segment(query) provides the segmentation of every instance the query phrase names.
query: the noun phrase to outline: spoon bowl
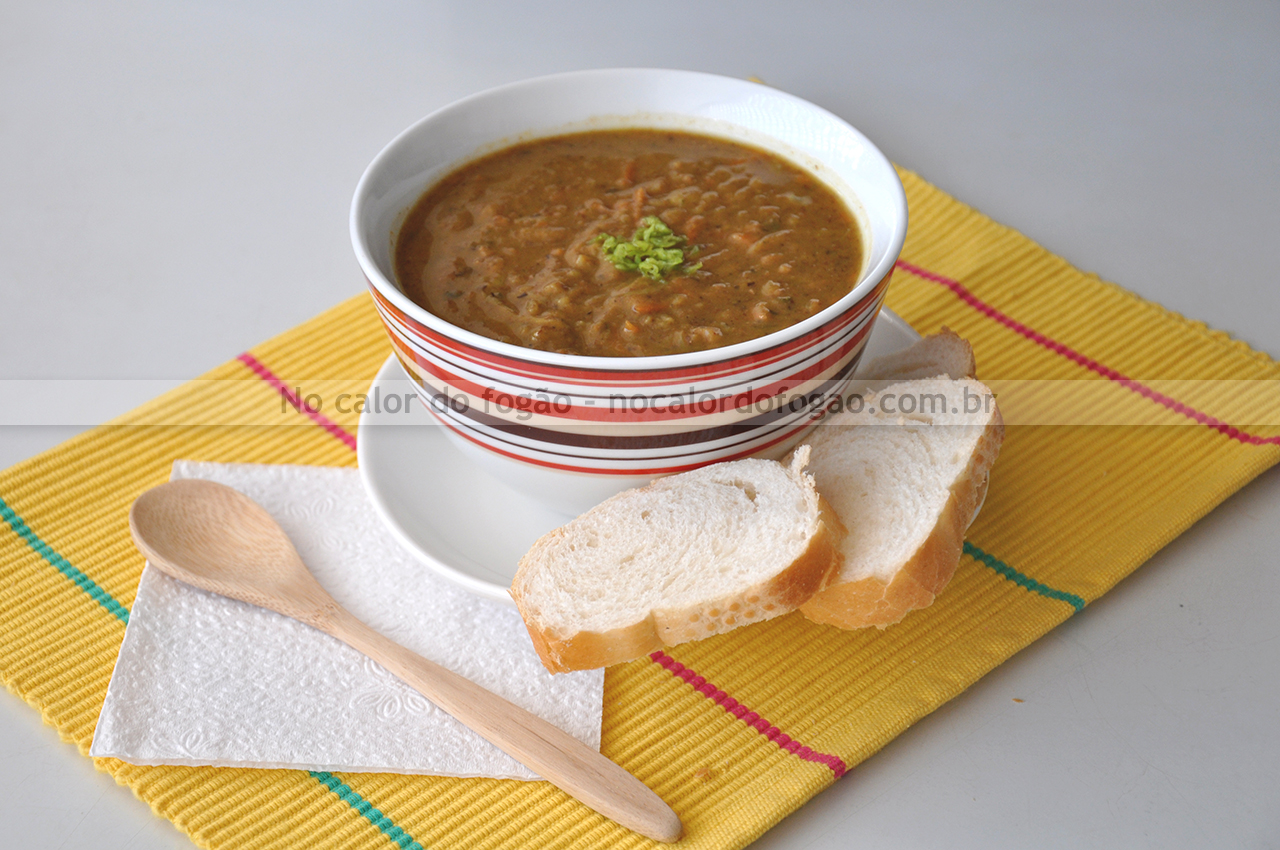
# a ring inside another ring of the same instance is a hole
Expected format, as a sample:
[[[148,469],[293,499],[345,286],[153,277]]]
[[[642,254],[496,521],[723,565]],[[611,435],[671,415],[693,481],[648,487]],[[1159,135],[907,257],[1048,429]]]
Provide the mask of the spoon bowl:
[[[282,529],[265,509],[238,491],[210,480],[176,480],[143,493],[132,506],[128,520],[134,541],[154,568],[198,588],[272,610],[310,625],[363,652],[482,737],[597,812],[649,838],[667,843],[679,840],[684,830],[679,818],[654,792],[618,765],[550,723],[382,636],[341,607],[315,579]]]

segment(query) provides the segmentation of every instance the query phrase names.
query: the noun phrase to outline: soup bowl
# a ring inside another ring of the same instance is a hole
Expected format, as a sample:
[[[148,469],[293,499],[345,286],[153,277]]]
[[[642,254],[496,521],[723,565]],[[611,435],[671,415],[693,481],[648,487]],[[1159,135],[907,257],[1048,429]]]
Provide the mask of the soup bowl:
[[[853,374],[877,315],[906,232],[907,214],[904,190],[891,163],[863,135],[841,119],[804,100],[752,82],[692,72],[648,69],[609,69],[543,77],[484,91],[434,112],[400,134],[372,161],[355,190],[350,225],[354,249],[397,357],[436,422],[459,449],[501,480],[564,512],[577,513],[630,486],[711,463],[751,456],[779,457],[796,445],[838,398]],[[717,348],[658,356],[606,357],[566,354],[521,347],[465,330],[427,311],[405,295],[394,275],[394,243],[408,210],[427,189],[465,163],[503,147],[546,136],[614,128],[666,129],[720,137],[775,153],[812,174],[846,202],[862,235],[864,257],[856,283],[835,303],[793,325],[758,338]]]

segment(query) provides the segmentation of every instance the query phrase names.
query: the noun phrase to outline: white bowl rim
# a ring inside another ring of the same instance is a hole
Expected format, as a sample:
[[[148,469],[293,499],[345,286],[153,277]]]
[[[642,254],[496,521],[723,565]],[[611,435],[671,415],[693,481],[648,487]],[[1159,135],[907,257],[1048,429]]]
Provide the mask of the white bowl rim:
[[[738,78],[687,70],[637,67],[587,69],[540,76],[492,87],[456,100],[424,116],[387,143],[364,171],[354,192],[349,221],[350,236],[361,271],[378,293],[408,317],[442,336],[504,358],[553,367],[601,372],[663,371],[721,363],[771,349],[800,337],[834,319],[871,293],[891,272],[905,241],[908,214],[905,192],[890,160],[863,134],[839,116],[799,97],[770,87],[771,93],[844,126],[866,145],[866,155],[894,176],[894,227],[884,256],[851,291],[823,310],[799,322],[760,337],[730,345],[691,352],[643,356],[603,356],[568,354],[530,348],[489,338],[452,324],[412,301],[382,273],[365,244],[360,223],[365,209],[366,195],[375,176],[402,141],[430,122],[493,95],[579,78],[627,73],[677,75],[755,86],[761,84]]]

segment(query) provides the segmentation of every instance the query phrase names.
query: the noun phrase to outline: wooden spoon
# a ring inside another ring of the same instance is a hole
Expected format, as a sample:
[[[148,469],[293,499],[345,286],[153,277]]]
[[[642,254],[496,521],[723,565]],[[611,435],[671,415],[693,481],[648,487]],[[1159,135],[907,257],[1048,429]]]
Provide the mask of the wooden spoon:
[[[599,813],[636,832],[661,842],[677,842],[684,832],[680,819],[655,793],[621,767],[558,728],[463,677],[417,655],[376,632],[340,606],[315,580],[284,531],[260,505],[232,488],[206,480],[176,480],[143,493],[134,503],[128,516],[133,539],[152,566],[190,585],[281,613],[327,633],[369,656],[445,711],[526,766]]]

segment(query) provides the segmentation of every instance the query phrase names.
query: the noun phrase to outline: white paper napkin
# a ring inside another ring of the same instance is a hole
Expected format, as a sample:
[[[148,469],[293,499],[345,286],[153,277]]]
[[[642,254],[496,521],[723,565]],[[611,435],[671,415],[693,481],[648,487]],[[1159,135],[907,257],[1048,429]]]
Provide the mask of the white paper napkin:
[[[533,773],[486,742],[359,653],[325,634],[272,612],[192,588],[149,567],[144,570],[90,752],[138,764],[210,765],[537,779]],[[604,671],[551,675],[540,664],[516,610],[473,595],[434,574],[402,550],[383,527],[366,496],[356,470],[297,466],[229,465],[177,461],[171,477],[211,479],[232,486],[259,502],[278,520],[322,585],[345,607],[381,633],[535,713],[599,749]],[[500,518],[495,518],[494,533],[501,533]]]

